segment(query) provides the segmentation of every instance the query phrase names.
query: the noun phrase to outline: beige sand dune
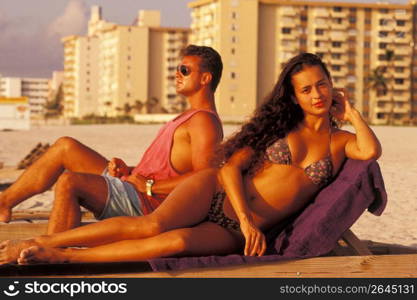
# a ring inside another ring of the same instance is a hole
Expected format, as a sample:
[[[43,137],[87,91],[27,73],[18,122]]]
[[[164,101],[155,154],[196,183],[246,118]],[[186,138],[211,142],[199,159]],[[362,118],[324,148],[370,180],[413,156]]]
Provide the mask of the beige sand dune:
[[[382,170],[389,199],[387,207],[382,217],[375,217],[366,211],[354,225],[352,230],[362,239],[369,239],[380,242],[398,244],[417,247],[417,127],[381,127],[373,127],[383,146],[383,154],[379,161]],[[96,150],[107,158],[116,157],[123,158],[127,163],[132,165],[136,164],[148,145],[159,129],[160,125],[80,125],[76,126],[41,126],[35,127],[28,131],[12,131],[0,132],[0,162],[4,162],[5,167],[0,170],[0,183],[13,181],[19,173],[9,168],[15,166],[38,142],[47,143],[52,143],[61,136],[72,136]],[[49,191],[43,194],[33,197],[16,208],[23,209],[50,210],[53,197],[53,191]],[[226,125],[225,130],[226,136],[235,131],[238,126]]]

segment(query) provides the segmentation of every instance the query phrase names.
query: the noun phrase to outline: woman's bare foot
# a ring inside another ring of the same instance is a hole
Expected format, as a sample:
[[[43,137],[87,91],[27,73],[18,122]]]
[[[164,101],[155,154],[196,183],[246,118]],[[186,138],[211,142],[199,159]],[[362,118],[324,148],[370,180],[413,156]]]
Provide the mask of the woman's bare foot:
[[[33,239],[29,239],[27,240],[7,240],[0,243],[0,265],[16,263],[21,251],[32,246],[39,245]]]
[[[25,265],[31,264],[48,263],[64,263],[68,262],[64,254],[64,250],[56,248],[51,248],[39,246],[33,246],[28,248],[21,251],[20,256],[17,260],[18,264]]]

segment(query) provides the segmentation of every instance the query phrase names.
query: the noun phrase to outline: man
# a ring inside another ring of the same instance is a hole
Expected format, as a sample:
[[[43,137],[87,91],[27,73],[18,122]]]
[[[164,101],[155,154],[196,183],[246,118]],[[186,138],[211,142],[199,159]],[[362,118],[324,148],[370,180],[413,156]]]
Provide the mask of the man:
[[[220,55],[210,47],[190,45],[183,50],[180,64],[177,68],[176,77],[176,91],[187,98],[190,108],[162,127],[157,136],[136,167],[128,167],[120,158],[114,158],[109,161],[98,153],[71,137],[61,137],[32,165],[19,177],[17,181],[0,195],[0,222],[10,222],[12,208],[21,202],[36,194],[44,192],[56,183],[54,204],[49,221],[47,233],[49,234],[66,230],[78,226],[81,220],[80,205],[93,212],[98,219],[124,215],[133,216],[148,214],[157,207],[177,184],[194,172],[209,167],[216,146],[222,139],[223,135],[221,123],[216,111],[214,93],[220,80],[222,71],[222,63]]]

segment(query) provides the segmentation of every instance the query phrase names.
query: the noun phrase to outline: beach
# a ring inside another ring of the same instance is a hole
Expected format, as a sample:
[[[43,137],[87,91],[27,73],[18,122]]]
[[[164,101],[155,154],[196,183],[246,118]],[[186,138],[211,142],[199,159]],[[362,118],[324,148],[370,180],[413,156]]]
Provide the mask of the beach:
[[[399,127],[377,126],[372,128],[380,140],[383,148],[383,154],[378,161],[383,175],[388,198],[388,204],[382,216],[377,217],[366,211],[352,227],[353,232],[362,240],[371,240],[377,242],[409,246],[417,248],[417,142],[417,127]],[[128,165],[136,165],[145,150],[157,133],[161,125],[140,125],[118,124],[116,125],[85,125],[47,126],[43,125],[33,126],[29,131],[0,131],[0,165],[4,162],[4,167],[0,169],[0,184],[14,181],[21,171],[16,171],[15,167],[39,142],[52,144],[56,139],[62,136],[71,136],[94,149],[107,158],[118,157],[124,159]],[[16,209],[50,210],[53,197],[53,190],[35,196],[19,205]],[[225,125],[225,137],[231,134],[239,127],[236,125]],[[351,130],[350,126],[343,129]]]

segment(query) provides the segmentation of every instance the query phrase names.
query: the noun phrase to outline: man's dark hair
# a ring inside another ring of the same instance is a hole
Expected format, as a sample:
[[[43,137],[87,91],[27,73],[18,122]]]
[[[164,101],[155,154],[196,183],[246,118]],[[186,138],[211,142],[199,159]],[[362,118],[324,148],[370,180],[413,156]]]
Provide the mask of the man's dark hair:
[[[181,57],[188,56],[197,56],[201,58],[201,62],[200,67],[202,72],[209,72],[212,74],[212,78],[210,86],[214,93],[220,81],[222,73],[223,66],[221,56],[217,51],[210,47],[206,46],[189,45],[181,51]]]

